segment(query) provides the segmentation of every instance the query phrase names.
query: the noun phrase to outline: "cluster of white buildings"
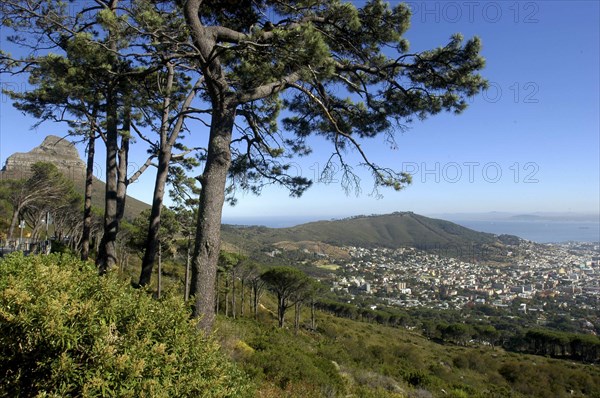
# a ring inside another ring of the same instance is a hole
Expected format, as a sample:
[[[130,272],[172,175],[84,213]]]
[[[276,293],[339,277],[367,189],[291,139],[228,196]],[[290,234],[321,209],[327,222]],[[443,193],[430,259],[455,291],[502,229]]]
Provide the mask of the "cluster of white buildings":
[[[347,247],[350,258],[346,260],[330,260],[341,267],[333,276],[333,289],[354,294],[366,294],[380,298],[392,304],[405,307],[424,306],[435,308],[460,308],[470,303],[508,306],[516,298],[527,299],[548,297],[570,299],[577,297],[590,306],[600,310],[600,256],[597,246],[569,244],[543,245],[522,241],[519,245],[506,253],[505,261],[500,263],[473,263],[429,253],[411,248],[396,249]],[[542,308],[528,308],[534,311]],[[527,311],[526,305],[522,310]]]

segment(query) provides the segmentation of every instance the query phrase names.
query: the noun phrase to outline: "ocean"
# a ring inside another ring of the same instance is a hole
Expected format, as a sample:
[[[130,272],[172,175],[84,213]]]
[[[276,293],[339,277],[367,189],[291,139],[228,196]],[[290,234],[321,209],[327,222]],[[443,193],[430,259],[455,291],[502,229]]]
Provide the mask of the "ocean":
[[[515,235],[525,239],[540,243],[554,243],[571,241],[584,242],[600,242],[600,222],[547,221],[537,220],[517,221],[513,220],[505,221],[469,221],[451,220],[458,224],[477,231],[486,232],[497,234],[506,234]]]

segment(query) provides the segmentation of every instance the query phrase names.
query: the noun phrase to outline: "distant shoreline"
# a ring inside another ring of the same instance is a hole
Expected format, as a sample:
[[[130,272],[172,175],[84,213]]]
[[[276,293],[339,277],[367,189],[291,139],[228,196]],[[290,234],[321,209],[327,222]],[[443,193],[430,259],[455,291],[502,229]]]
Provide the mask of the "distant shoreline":
[[[442,218],[446,220],[477,231],[491,233],[498,235],[504,234],[515,235],[521,238],[539,243],[558,243],[571,241],[596,243],[600,241],[600,221],[583,221],[551,220],[539,218],[523,219],[477,220],[463,220],[456,218]],[[311,222],[317,221],[315,217],[250,217],[246,218],[233,217],[224,219],[224,224],[246,226],[263,226],[271,228],[282,228],[291,227]],[[323,216],[320,220],[326,220]]]
[[[518,236],[524,239],[540,243],[558,243],[570,241],[596,243],[600,242],[600,222],[584,221],[585,222],[563,221],[533,220],[497,220],[489,221],[457,220],[451,220],[454,222],[465,227],[479,231],[497,234],[509,234]]]

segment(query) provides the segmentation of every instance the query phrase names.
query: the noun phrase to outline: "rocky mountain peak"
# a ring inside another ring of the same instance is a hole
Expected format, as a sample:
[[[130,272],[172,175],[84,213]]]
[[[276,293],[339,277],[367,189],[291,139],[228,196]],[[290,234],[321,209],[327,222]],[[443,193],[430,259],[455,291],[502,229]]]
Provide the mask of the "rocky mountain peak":
[[[15,153],[8,157],[2,171],[7,174],[13,175],[18,174],[26,175],[34,163],[41,161],[50,162],[54,164],[66,175],[74,177],[83,176],[85,169],[85,163],[81,159],[75,146],[69,140],[53,135],[48,135],[39,146],[26,153]]]

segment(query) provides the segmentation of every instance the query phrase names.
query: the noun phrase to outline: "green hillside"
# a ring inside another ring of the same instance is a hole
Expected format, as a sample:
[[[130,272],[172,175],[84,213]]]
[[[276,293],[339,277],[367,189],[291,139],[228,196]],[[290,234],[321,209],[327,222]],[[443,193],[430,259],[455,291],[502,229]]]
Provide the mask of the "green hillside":
[[[598,397],[600,393],[600,371],[597,365],[516,353],[477,343],[467,345],[441,344],[427,339],[416,330],[410,330],[339,318],[319,312],[317,316],[317,330],[311,331],[305,329],[296,335],[290,330],[274,328],[274,305],[265,296],[266,308],[257,321],[219,317],[217,336],[224,348],[238,364],[258,385],[258,397],[312,397],[419,398],[491,398],[534,398]],[[306,311],[302,318],[307,325],[309,315]]]
[[[258,246],[267,246],[284,241],[296,242],[305,241],[320,242],[335,246],[384,247],[388,248],[413,247],[428,251],[457,248],[466,253],[470,247],[486,247],[490,257],[497,256],[504,245],[494,234],[478,232],[444,220],[429,218],[410,212],[397,212],[386,215],[358,216],[341,220],[312,222],[288,228],[270,228],[259,226],[244,227],[227,225],[223,225],[223,240],[245,250]]]

